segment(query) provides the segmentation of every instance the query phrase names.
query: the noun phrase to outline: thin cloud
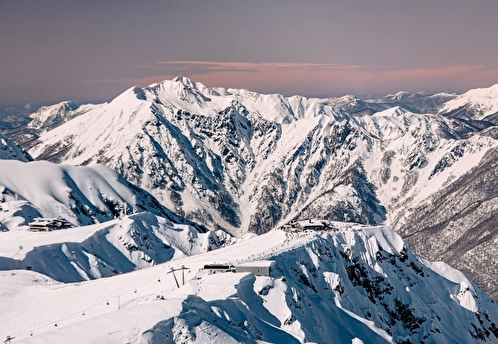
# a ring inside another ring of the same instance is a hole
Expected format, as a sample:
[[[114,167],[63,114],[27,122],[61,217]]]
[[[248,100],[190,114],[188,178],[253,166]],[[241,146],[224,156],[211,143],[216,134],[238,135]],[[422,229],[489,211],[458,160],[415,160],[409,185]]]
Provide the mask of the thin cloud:
[[[122,78],[124,79],[104,79],[84,80],[80,81],[85,84],[105,84],[109,85],[116,84],[126,84],[126,78]]]
[[[188,67],[195,69],[218,70],[247,71],[262,71],[278,69],[347,69],[358,69],[362,66],[356,65],[341,64],[319,63],[294,63],[272,62],[253,63],[251,62],[224,62],[202,61],[162,61],[157,64],[167,67],[184,69]]]
[[[120,84],[127,88],[132,85],[145,86],[172,78],[178,75],[184,75],[211,86],[246,88],[259,92],[282,93],[287,95],[294,94],[316,94],[373,93],[372,90],[380,94],[398,90],[402,88],[414,91],[420,91],[447,90],[443,85],[451,84],[457,87],[464,87],[469,81],[479,85],[493,83],[498,80],[498,70],[489,70],[483,65],[452,65],[429,68],[415,68],[372,70],[365,66],[342,64],[312,63],[291,63],[269,62],[258,63],[246,62],[181,61],[162,61],[152,65],[155,67],[162,66],[164,73],[144,77],[134,78],[91,80],[84,82],[94,84]]]

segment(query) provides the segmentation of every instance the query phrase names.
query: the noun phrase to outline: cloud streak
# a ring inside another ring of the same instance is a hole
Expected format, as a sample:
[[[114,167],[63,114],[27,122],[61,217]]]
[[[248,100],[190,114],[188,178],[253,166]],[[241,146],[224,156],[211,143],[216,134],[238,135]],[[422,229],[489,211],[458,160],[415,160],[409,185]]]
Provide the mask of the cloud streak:
[[[373,70],[365,66],[350,64],[262,62],[261,63],[245,62],[183,61],[161,61],[153,65],[147,66],[136,66],[136,68],[157,69],[164,71],[147,77],[95,80],[86,82],[98,84],[121,84],[128,86],[135,85],[144,86],[180,75],[184,75],[211,86],[246,88],[260,92],[274,92],[289,95],[294,94],[317,95],[334,95],[348,93],[364,94],[365,92],[383,94],[389,92],[401,90],[416,91],[430,91],[449,90],[443,86],[452,83],[457,89],[473,82],[478,86],[485,86],[498,81],[498,69],[491,70],[482,65],[451,65],[428,68],[413,68]]]
[[[221,70],[226,71],[266,71],[278,69],[305,69],[314,70],[312,69],[329,70],[357,69],[362,67],[358,65],[356,65],[321,63],[296,63],[274,62],[264,62],[260,63],[244,62],[224,62],[202,61],[162,61],[157,64],[172,68],[188,69],[189,68],[200,68],[208,71],[212,70],[217,71]]]

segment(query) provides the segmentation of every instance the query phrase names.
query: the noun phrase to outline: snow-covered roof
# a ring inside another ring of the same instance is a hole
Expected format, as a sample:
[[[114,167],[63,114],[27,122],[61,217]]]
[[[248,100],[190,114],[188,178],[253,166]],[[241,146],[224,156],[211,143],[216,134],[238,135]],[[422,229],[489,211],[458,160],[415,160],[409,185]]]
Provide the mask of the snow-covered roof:
[[[239,267],[250,267],[248,266],[255,267],[270,267],[275,264],[275,262],[270,260],[262,260],[258,261],[248,262],[237,265]]]
[[[45,226],[60,227],[70,225],[70,223],[66,220],[62,218],[37,218],[33,221],[28,224],[30,226],[38,226],[36,227]]]
[[[323,227],[324,225],[321,220],[311,219],[309,220],[298,221],[298,224],[302,227],[319,226]]]
[[[49,225],[54,224],[54,221],[51,219],[35,219],[35,221],[29,223],[30,226],[35,225]]]

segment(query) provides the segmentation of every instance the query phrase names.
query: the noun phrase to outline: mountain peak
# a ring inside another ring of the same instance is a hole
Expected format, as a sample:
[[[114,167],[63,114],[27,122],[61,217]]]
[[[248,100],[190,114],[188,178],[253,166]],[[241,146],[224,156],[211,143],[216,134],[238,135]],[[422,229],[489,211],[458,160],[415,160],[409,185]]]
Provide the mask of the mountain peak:
[[[71,101],[64,101],[57,104],[49,106],[43,106],[29,116],[33,120],[27,125],[31,128],[42,129],[50,129],[68,120],[73,117],[73,112],[78,109],[78,105],[77,105]]]
[[[447,98],[451,99],[456,97],[457,95],[455,93],[439,92],[440,93],[433,94],[427,97],[431,98],[435,98],[439,97],[443,98]]]
[[[53,113],[61,111],[71,111],[77,109],[78,107],[76,104],[71,101],[62,101],[62,102],[52,105],[46,106],[42,106],[35,112],[30,115],[31,118],[35,118],[47,113]]]
[[[374,116],[381,117],[399,117],[409,113],[409,111],[399,106],[394,106],[394,107],[375,113]]]
[[[174,82],[178,82],[186,84],[192,84],[193,82],[192,80],[187,77],[180,75],[181,76],[177,76],[173,79],[171,80]]]
[[[183,76],[180,75],[171,80],[171,82],[176,83],[178,83],[189,89],[200,91],[202,94],[204,90],[208,90],[211,91],[211,88],[199,82],[196,82],[192,80],[187,77]]]
[[[405,91],[401,91],[394,94],[389,94],[384,97],[384,99],[387,99],[393,101],[397,101],[410,99],[419,97],[422,95],[415,93],[410,93]]]

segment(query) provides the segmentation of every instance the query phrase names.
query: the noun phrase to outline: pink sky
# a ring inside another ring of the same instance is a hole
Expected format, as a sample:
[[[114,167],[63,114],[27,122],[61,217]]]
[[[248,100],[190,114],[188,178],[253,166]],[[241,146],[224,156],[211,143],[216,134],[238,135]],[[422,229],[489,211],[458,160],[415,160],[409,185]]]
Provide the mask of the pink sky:
[[[236,87],[267,92],[277,92],[290,94],[313,94],[316,90],[316,85],[320,85],[323,90],[321,95],[332,94],[341,94],[348,90],[374,94],[384,94],[391,85],[397,85],[396,91],[408,89],[413,92],[444,90],[445,85],[452,84],[456,88],[466,87],[464,85],[489,86],[498,82],[498,69],[488,70],[482,65],[456,65],[428,68],[395,69],[379,71],[370,71],[363,67],[355,65],[314,64],[306,63],[251,63],[229,62],[187,61],[164,61],[159,64],[177,68],[177,74],[156,75],[143,78],[127,78],[123,80],[110,80],[101,82],[108,82],[125,83],[129,86],[133,85],[146,86],[150,84],[174,77],[181,74],[211,86]],[[195,70],[201,72],[191,72]]]
[[[286,95],[300,94],[305,95],[342,95],[348,93],[368,95],[369,94],[381,95],[402,90],[417,92],[423,91],[432,92],[443,90],[455,91],[469,87],[485,87],[490,86],[498,81],[498,69],[488,70],[484,65],[457,65],[428,68],[394,69],[387,70],[371,71],[364,67],[356,65],[319,64],[303,63],[258,63],[236,62],[182,61],[163,61],[155,65],[176,71],[175,73],[154,75],[145,77],[116,79],[107,79],[87,80],[90,84],[117,85],[127,88],[133,85],[145,86],[180,75],[184,75],[211,86],[242,88],[269,93],[282,93]],[[316,92],[318,84],[320,91]]]

